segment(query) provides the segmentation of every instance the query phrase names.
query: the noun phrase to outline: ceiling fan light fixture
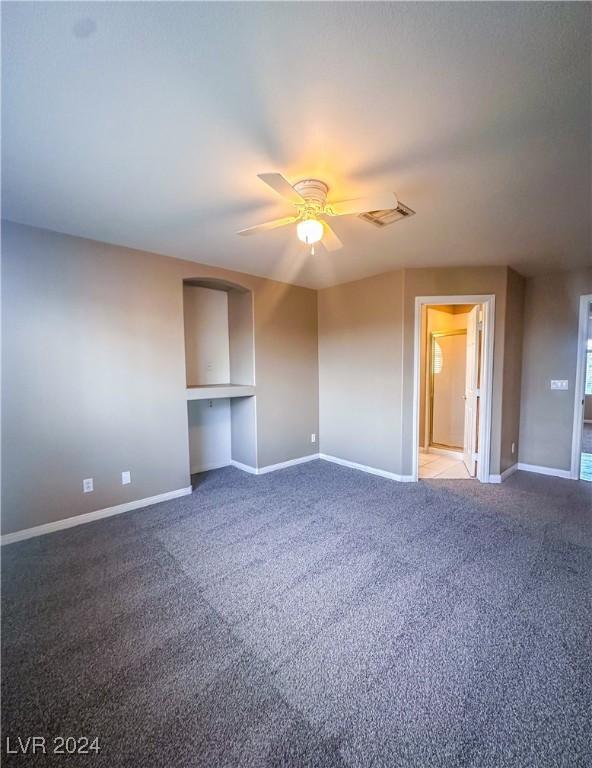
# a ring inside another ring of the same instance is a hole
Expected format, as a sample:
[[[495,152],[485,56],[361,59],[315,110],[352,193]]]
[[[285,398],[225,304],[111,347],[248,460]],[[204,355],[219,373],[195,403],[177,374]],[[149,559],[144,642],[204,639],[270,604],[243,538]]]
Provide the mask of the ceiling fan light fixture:
[[[310,218],[299,222],[297,225],[297,235],[300,241],[308,245],[311,245],[321,240],[324,233],[323,223],[317,219]]]
[[[329,186],[319,179],[303,179],[293,185],[279,172],[258,174],[259,178],[285,200],[289,202],[296,208],[295,215],[262,223],[239,231],[239,235],[249,235],[296,223],[297,236],[300,241],[311,247],[311,255],[314,255],[314,244],[321,241],[325,249],[330,252],[341,249],[343,244],[324,217],[334,217],[359,215],[378,226],[383,226],[404,216],[413,215],[413,211],[399,203],[396,196],[392,191],[373,194],[368,197],[337,201],[327,201]]]

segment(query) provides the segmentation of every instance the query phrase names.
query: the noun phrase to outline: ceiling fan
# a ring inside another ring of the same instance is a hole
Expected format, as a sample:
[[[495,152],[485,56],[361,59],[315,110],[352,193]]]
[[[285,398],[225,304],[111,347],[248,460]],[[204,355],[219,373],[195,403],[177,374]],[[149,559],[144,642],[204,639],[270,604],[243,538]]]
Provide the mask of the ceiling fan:
[[[264,173],[257,176],[278,194],[296,207],[296,215],[274,220],[241,230],[236,234],[249,235],[296,223],[297,238],[311,247],[314,255],[314,244],[320,242],[329,251],[336,251],[344,246],[330,226],[322,217],[354,215],[380,210],[397,208],[398,203],[396,195],[392,192],[379,193],[370,197],[334,202],[327,202],[329,187],[323,181],[316,179],[306,179],[291,185],[281,173]]]

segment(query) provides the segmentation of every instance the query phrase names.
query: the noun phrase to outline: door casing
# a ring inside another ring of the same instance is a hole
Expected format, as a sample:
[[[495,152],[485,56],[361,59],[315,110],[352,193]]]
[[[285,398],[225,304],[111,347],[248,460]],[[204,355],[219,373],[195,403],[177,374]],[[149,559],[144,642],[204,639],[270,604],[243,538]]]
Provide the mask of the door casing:
[[[580,460],[583,426],[585,390],[585,362],[590,306],[592,302],[592,294],[580,296],[579,309],[579,320],[577,354],[576,373],[574,392],[574,416],[572,434],[572,451],[570,473],[571,479],[580,479]]]
[[[411,481],[418,482],[419,442],[419,418],[421,342],[421,315],[423,307],[429,305],[481,304],[483,308],[483,337],[481,371],[479,433],[479,457],[477,469],[477,479],[481,482],[496,482],[490,476],[493,380],[493,359],[495,320],[495,294],[479,295],[419,296],[415,298],[414,351],[413,427],[412,464]]]

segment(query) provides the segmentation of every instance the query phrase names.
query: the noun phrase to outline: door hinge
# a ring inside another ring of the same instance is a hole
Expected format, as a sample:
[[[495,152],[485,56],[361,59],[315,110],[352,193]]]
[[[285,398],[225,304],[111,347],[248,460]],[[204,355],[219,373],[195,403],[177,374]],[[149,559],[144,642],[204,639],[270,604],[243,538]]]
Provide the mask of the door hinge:
[[[479,460],[479,454],[475,452],[472,455],[472,460],[476,462],[480,461]]]
[[[479,388],[475,390],[475,396],[477,397],[481,397],[481,392]]]

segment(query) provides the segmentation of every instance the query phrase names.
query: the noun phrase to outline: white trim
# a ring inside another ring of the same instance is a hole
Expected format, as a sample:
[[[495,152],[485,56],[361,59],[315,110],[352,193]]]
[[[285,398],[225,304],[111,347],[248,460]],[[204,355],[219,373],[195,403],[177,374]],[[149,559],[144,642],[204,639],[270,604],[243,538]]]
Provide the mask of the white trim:
[[[258,469],[252,466],[244,464],[235,460],[231,460],[230,465],[242,471],[247,472],[251,474],[258,474]]]
[[[413,416],[412,479],[415,483],[419,476],[418,466],[419,452],[419,396],[421,325],[421,310],[424,305],[477,304],[483,306],[483,337],[484,341],[482,367],[481,408],[481,415],[479,427],[479,453],[482,458],[478,463],[477,478],[480,482],[490,482],[490,472],[493,387],[493,358],[495,327],[495,294],[481,295],[415,296],[413,383]]]
[[[248,473],[257,475],[261,475],[293,466],[309,462],[317,459],[321,456],[317,453],[279,463],[258,468],[232,460],[230,465]]]
[[[1,544],[4,545],[84,524],[137,509],[151,506],[155,504],[192,494],[192,486],[183,488],[149,497],[94,511],[77,515],[71,517],[7,534],[1,536]]]
[[[433,454],[446,456],[452,458],[462,461],[463,459],[463,453],[459,451],[452,449],[447,449],[431,446],[426,449],[420,449],[420,453],[422,451]]]
[[[187,401],[199,401],[219,399],[231,399],[235,397],[250,397],[255,395],[255,387],[252,385],[226,384],[221,384],[217,385],[207,385],[186,387],[186,397]]]
[[[573,479],[578,479],[580,474],[580,459],[582,439],[582,429],[584,413],[585,387],[585,366],[584,362],[586,350],[589,318],[589,305],[592,301],[592,294],[580,295],[579,308],[578,341],[577,346],[576,374],[574,390],[574,414],[572,432],[571,466],[569,476]]]
[[[507,478],[516,472],[519,468],[518,462],[509,467],[500,474],[494,474],[489,476],[489,483],[500,483],[504,482]]]
[[[571,471],[543,466],[528,464],[520,462],[517,465],[517,469],[523,471],[568,479],[572,479]]]
[[[374,475],[399,482],[413,482],[414,478],[410,475],[401,475],[390,472],[343,459],[333,456],[320,453],[318,457],[322,460],[338,464],[350,468],[362,471]]]
[[[230,465],[229,461],[224,461],[223,463],[217,462],[201,465],[197,467],[191,467],[191,475],[213,470],[222,468]]]
[[[517,471],[519,467],[518,463],[516,462],[501,473],[501,478],[502,482]]]
[[[309,462],[314,460],[319,459],[319,453],[313,454],[286,461],[258,468],[257,473],[260,475],[293,466]]]
[[[256,316],[255,293],[253,289],[249,289],[251,297],[252,335],[251,333],[252,343],[253,377],[253,385],[256,389],[257,380],[256,363]],[[255,462],[258,463],[259,449],[258,411],[257,410],[258,404],[256,395],[255,394],[253,403],[254,413],[254,448]]]

